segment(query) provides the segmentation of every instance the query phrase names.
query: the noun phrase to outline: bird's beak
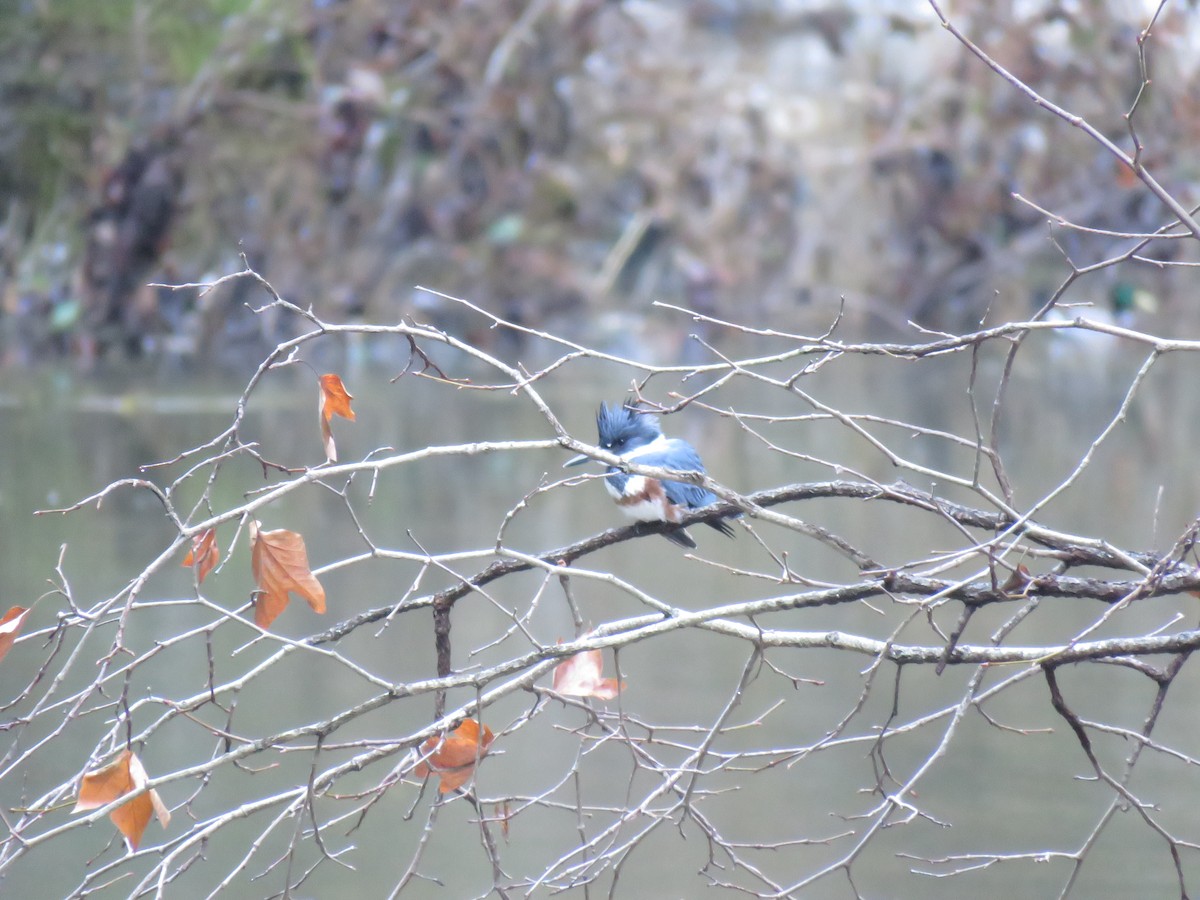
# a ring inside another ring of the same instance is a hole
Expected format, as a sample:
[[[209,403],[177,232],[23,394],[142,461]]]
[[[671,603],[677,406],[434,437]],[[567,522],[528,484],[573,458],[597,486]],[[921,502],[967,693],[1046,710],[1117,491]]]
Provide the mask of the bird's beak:
[[[567,461],[563,466],[565,468],[582,464],[587,462],[591,459],[586,455],[579,455]]]

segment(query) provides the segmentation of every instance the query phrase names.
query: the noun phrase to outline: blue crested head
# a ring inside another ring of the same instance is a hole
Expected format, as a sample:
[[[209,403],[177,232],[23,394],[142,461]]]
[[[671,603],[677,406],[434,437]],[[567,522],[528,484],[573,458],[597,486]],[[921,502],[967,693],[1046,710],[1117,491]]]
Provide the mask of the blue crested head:
[[[633,404],[627,402],[621,405],[602,403],[596,415],[598,438],[597,443],[602,449],[619,456],[627,456],[660,440],[663,436],[657,416],[640,410]],[[565,468],[589,462],[589,456],[579,455],[564,463]]]
[[[627,402],[619,406],[602,403],[597,413],[596,419],[599,445],[604,449],[618,455],[622,455],[653,442],[663,434],[657,416],[639,411]]]

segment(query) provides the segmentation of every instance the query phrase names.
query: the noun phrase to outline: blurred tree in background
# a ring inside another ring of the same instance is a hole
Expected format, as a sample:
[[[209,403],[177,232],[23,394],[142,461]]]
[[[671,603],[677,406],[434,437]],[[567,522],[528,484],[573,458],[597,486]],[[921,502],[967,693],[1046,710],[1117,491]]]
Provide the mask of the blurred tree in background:
[[[1146,232],[1163,224],[1159,208],[1083,136],[1035,109],[951,42],[923,4],[552,0],[525,2],[386,2],[382,0],[202,0],[184,5],[150,0],[4,0],[0,51],[0,207],[3,298],[10,360],[52,349],[96,354],[108,344],[206,357],[236,338],[275,341],[240,315],[240,297],[165,295],[137,286],[232,270],[242,251],[292,300],[333,319],[391,320],[414,311],[455,331],[472,327],[411,289],[419,283],[467,297],[510,320],[606,342],[653,332],[645,352],[671,358],[679,336],[656,330],[650,306],[655,299],[718,315],[773,322],[825,321],[844,295],[851,320],[963,330],[998,304],[1020,316],[1057,283],[1064,251],[1080,266],[1112,252],[1113,237],[1075,235],[1060,249],[1047,239],[1045,215],[1013,198],[1014,191],[1056,214],[1109,231]],[[1125,113],[1139,91],[1139,11],[1116,1],[1093,4],[1030,3],[1015,10],[970,2],[954,13],[1016,76],[1131,148]],[[1194,16],[1164,16],[1156,27],[1153,84],[1136,111],[1147,163],[1176,196],[1194,195],[1197,163],[1164,150],[1196,144],[1198,71]],[[1146,268],[1143,289],[1170,300],[1173,275]],[[1096,300],[1119,288],[1106,273],[1074,299]],[[1051,142],[1077,143],[1078,152],[1047,153]]]

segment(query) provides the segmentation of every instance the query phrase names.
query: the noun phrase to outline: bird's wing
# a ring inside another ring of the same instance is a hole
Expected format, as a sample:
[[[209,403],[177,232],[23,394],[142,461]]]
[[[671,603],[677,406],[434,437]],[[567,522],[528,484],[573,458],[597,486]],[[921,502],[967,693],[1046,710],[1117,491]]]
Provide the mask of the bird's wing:
[[[705,469],[696,451],[687,443],[678,439],[671,439],[663,450],[639,455],[632,461],[642,465],[705,473]],[[665,495],[671,503],[689,508],[698,508],[717,502],[718,498],[711,492],[698,486],[686,483],[673,481],[663,481]]]

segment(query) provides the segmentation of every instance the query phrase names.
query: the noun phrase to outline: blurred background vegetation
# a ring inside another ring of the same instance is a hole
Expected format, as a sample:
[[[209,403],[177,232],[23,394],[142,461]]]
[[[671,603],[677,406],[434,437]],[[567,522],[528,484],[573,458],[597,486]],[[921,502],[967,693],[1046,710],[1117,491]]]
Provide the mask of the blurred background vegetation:
[[[193,282],[239,270],[241,252],[291,300],[333,320],[393,321],[408,314],[488,344],[486,323],[413,288],[420,284],[463,297],[507,319],[657,360],[679,358],[696,324],[650,305],[656,300],[759,326],[822,330],[845,297],[848,327],[871,332],[920,324],[958,332],[1001,317],[1024,318],[1068,273],[1064,252],[1080,267],[1129,248],[1119,237],[1055,230],[1056,248],[1044,216],[1013,199],[1014,191],[1075,222],[1107,231],[1147,232],[1168,222],[1164,209],[1083,134],[1040,110],[962,50],[921,2],[549,0],[190,0],[0,0],[0,289],[4,361],[11,365],[60,355],[93,362],[147,353],[198,363],[249,364],[280,337],[271,322],[246,313],[246,287],[234,285],[204,296],[146,288],[147,281]],[[1154,6],[1126,0],[956,4],[948,10],[960,27],[1025,82],[1131,149],[1127,113],[1142,83],[1136,41]],[[1150,170],[1187,205],[1200,185],[1200,29],[1193,3],[1163,14],[1146,46],[1152,82],[1134,117]],[[1133,290],[1159,298],[1160,330],[1194,316],[1175,301],[1187,271],[1144,264],[1114,268],[1082,281],[1069,299],[1097,302]],[[1190,260],[1179,241],[1153,251]]]

